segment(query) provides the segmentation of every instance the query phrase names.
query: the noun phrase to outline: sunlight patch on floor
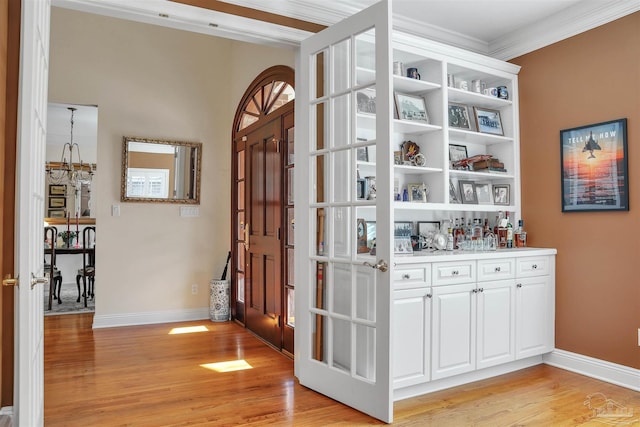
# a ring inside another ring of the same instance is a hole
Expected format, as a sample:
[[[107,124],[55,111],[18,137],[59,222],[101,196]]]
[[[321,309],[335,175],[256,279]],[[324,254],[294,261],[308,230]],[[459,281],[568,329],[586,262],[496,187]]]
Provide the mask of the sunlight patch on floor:
[[[228,361],[224,362],[212,363],[200,365],[201,366],[208,369],[223,373],[224,372],[229,372],[250,369],[254,368],[243,359],[238,360]]]
[[[207,332],[208,328],[203,325],[199,325],[201,326],[196,326],[184,327],[174,328],[170,330],[169,334],[183,334],[190,333],[203,332]]]

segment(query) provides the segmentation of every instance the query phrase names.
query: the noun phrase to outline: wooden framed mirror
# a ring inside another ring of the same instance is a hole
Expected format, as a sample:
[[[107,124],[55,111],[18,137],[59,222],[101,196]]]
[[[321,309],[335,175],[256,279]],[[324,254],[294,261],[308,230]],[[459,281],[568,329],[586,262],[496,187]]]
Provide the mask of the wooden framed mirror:
[[[199,204],[200,198],[200,186],[202,143],[164,140],[125,136],[123,140],[123,155],[121,189],[121,201],[128,202],[173,203],[186,204]]]

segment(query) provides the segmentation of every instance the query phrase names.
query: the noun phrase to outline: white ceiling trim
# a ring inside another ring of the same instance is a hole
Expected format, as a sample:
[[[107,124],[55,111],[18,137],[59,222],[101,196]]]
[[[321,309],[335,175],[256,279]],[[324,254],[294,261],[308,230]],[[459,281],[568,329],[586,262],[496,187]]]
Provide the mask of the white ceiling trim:
[[[581,33],[605,24],[640,10],[640,0],[611,0],[606,2],[588,2],[580,3],[557,14],[542,22],[537,23],[512,33],[501,39],[489,43],[488,55],[501,60],[508,60],[525,54]]]
[[[309,32],[293,28],[208,10],[203,14],[203,9],[163,0],[144,0],[140,1],[112,0],[52,0],[52,5],[79,11],[155,25],[247,42],[286,48],[294,48],[299,46],[300,42],[312,34]],[[164,17],[159,14],[169,15]]]

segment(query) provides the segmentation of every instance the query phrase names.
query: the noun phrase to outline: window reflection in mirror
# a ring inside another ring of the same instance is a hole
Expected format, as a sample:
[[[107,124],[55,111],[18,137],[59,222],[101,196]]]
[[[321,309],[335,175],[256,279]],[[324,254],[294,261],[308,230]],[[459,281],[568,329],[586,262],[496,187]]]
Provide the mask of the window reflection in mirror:
[[[48,104],[47,128],[45,162],[45,220],[50,224],[64,223],[67,217],[79,217],[82,223],[95,223],[93,209],[95,205],[95,194],[92,190],[92,180],[96,173],[98,109],[96,105],[83,105],[52,102]],[[70,162],[77,171],[81,169],[86,172],[72,179],[62,171],[71,167]],[[69,147],[72,147],[73,159]]]
[[[202,143],[171,141],[124,136],[123,141],[123,163],[121,189],[121,201],[128,201],[177,203],[198,204],[200,195],[200,168]]]

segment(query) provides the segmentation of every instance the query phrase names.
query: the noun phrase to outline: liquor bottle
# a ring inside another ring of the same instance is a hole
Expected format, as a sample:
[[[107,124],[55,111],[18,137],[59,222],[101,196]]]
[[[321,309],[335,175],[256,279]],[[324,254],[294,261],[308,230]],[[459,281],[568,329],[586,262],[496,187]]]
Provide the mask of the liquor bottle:
[[[448,229],[447,236],[446,247],[446,251],[453,251],[454,249],[454,239],[451,226]]]
[[[507,213],[507,231],[506,238],[507,248],[512,248],[514,247],[513,242],[513,226],[510,221]]]
[[[521,218],[518,223],[518,227],[514,233],[514,239],[516,247],[526,247],[527,234],[524,228],[524,222]]]
[[[484,220],[483,229],[483,233],[482,231],[483,237],[490,231],[490,230],[488,222],[488,218],[485,218]]]
[[[499,215],[497,230],[498,248],[507,248],[507,229],[506,227],[507,221],[504,219],[502,210]]]

